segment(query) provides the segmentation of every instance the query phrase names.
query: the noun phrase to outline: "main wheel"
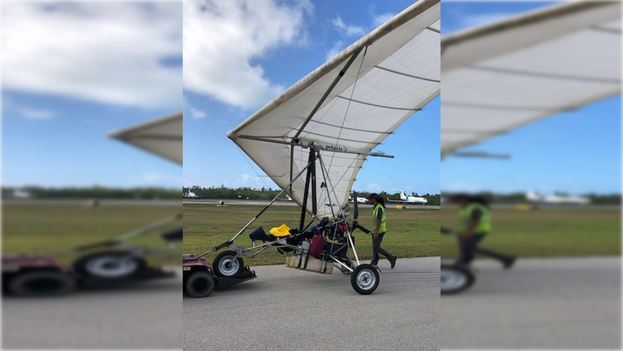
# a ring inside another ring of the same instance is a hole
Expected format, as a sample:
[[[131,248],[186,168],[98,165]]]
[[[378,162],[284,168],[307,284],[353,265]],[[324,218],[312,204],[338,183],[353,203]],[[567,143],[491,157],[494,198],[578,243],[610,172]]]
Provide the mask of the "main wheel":
[[[121,279],[135,277],[144,271],[147,265],[145,260],[140,257],[136,257],[126,252],[116,251],[107,251],[105,252],[98,252],[80,257],[74,262],[73,266],[75,271],[82,276],[103,279]]]
[[[373,266],[369,264],[361,264],[355,268],[351,275],[351,284],[354,290],[360,294],[366,295],[371,293],[375,291],[378,286],[380,279],[377,269]]]
[[[213,277],[209,272],[202,271],[198,271],[191,274],[185,281],[185,289],[188,295],[194,298],[200,298],[207,297],[211,293],[215,286],[215,281]]]
[[[225,251],[216,256],[213,262],[213,267],[215,274],[219,277],[231,277],[241,273],[244,267],[242,258],[237,256],[236,251]]]
[[[475,276],[470,270],[465,267],[459,266],[457,265],[441,264],[440,279],[440,288],[441,294],[455,294],[463,291],[469,288],[475,281]]]
[[[68,274],[60,271],[33,271],[22,273],[10,280],[8,287],[8,291],[19,296],[57,296],[67,294],[76,288],[76,282],[74,278]]]

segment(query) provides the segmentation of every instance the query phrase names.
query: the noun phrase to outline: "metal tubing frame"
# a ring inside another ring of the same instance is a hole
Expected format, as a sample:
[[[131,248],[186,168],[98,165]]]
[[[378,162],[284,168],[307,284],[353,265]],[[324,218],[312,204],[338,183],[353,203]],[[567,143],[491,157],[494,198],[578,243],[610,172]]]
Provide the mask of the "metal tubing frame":
[[[351,235],[350,231],[347,229],[346,231],[348,240],[350,244],[358,266],[359,265],[361,264],[357,254],[356,249],[353,242],[352,243]],[[325,179],[328,183],[327,189],[327,193],[329,200],[330,205],[331,203],[329,193],[329,187],[330,185],[331,189],[336,197],[336,201],[338,201],[337,198],[337,194],[336,196],[335,190],[330,180],[330,179],[325,176]],[[321,155],[319,151],[318,154],[318,158],[320,162],[321,168],[323,171],[323,176],[325,173],[325,168],[326,168]],[[342,215],[342,219],[345,220],[345,217],[341,204],[338,203],[339,208]],[[331,207],[332,211],[333,211],[332,205]]]
[[[199,258],[207,255],[211,253],[219,250],[224,247],[232,246],[233,241],[238,237],[258,218],[276,201],[279,196],[284,193],[287,188],[293,183],[305,172],[306,172],[310,165],[309,164],[303,168],[296,177],[273,198],[268,205],[267,205],[254,217],[230,240],[205,252],[200,255],[193,257],[193,259]]]

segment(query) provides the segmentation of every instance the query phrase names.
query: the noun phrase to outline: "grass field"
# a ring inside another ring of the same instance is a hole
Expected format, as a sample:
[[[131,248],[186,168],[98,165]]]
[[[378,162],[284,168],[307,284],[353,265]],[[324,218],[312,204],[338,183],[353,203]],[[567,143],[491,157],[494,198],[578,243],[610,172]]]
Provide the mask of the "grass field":
[[[181,206],[140,206],[132,205],[91,207],[73,202],[53,204],[29,201],[19,204],[3,204],[2,211],[2,252],[7,253],[45,254],[76,246],[114,239],[127,233],[146,226],[179,213]],[[166,242],[159,237],[160,233],[167,229],[182,225],[182,221],[178,220],[160,229],[154,230],[142,236],[129,240],[127,244],[144,245],[154,248],[166,248]],[[149,259],[153,264],[174,263],[178,264],[181,260],[176,255],[169,259]],[[57,257],[62,261],[71,263],[77,254],[68,254]]]
[[[619,208],[578,208],[550,209],[544,208],[533,211],[520,211],[513,209],[501,209],[493,208],[491,212],[493,223],[493,231],[483,242],[482,247],[522,257],[552,257],[621,255],[621,214]],[[456,238],[444,235],[441,240],[442,246],[442,258],[456,257],[457,253]],[[441,211],[442,227],[456,228],[458,220],[457,208],[445,208]]]
[[[19,204],[3,204],[2,215],[2,252],[9,253],[45,254],[80,245],[112,239],[178,213],[180,206],[150,206],[146,205],[89,207],[81,204],[43,204],[30,201]],[[522,211],[492,208],[494,232],[484,241],[483,247],[523,257],[601,256],[621,254],[621,231],[620,208],[582,209],[542,209],[535,211]],[[400,257],[438,256],[440,251],[445,258],[455,257],[457,253],[455,238],[447,236],[439,237],[440,220],[444,227],[455,228],[457,221],[457,209],[447,208],[440,210],[421,208],[401,210],[388,207],[388,233],[382,246]],[[203,204],[185,204],[183,208],[185,233],[184,253],[200,253],[228,240],[260,210],[263,206],[234,205],[221,207]],[[266,230],[284,223],[292,227],[296,227],[299,219],[299,208],[295,206],[276,206],[271,208],[251,226],[262,225]],[[181,225],[181,220],[166,227],[129,241],[128,244],[145,245],[156,248],[164,248],[166,244],[158,235],[166,229]],[[372,253],[370,236],[358,231],[355,235],[358,252],[363,259],[369,259]],[[266,253],[277,255],[255,258],[249,262],[254,265],[263,264],[282,264],[285,258],[274,251]],[[371,221],[371,208],[365,207],[361,209],[360,222],[367,227]],[[176,256],[169,259],[150,259],[153,264],[166,264],[180,263]],[[246,231],[236,242],[248,248],[251,244]],[[71,262],[75,257],[75,253],[59,257],[62,261]]]
[[[184,253],[201,253],[232,238],[247,222],[261,210],[262,206],[235,205],[218,207],[214,205],[202,204],[184,204]],[[387,212],[388,233],[384,238],[382,247],[399,257],[410,257],[439,256],[440,248],[439,232],[440,210],[423,208],[400,210],[388,207]],[[248,236],[248,232],[260,224],[267,232],[273,227],[277,227],[284,223],[291,227],[296,227],[299,221],[300,209],[296,206],[273,206],[268,210],[243,234],[236,240],[236,244],[251,247],[251,242]],[[370,259],[372,254],[371,243],[371,237],[358,230],[355,235],[356,247],[360,258]],[[283,264],[285,258],[272,248],[265,251],[268,255],[254,258],[249,260],[251,265],[268,264]],[[372,208],[367,207],[360,209],[359,222],[364,226],[371,227],[372,213]],[[209,261],[216,255],[207,256]]]

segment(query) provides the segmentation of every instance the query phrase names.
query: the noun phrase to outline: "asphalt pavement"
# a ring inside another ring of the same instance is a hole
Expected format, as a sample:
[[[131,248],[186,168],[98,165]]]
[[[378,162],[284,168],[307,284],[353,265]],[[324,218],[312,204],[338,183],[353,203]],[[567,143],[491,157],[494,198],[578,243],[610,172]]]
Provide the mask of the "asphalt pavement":
[[[444,296],[441,302],[442,338],[441,349],[621,349],[621,257],[616,257],[597,258],[519,259],[511,270],[505,271],[496,261],[480,260],[475,263],[477,280],[474,286],[460,295]]]
[[[93,349],[182,349],[182,318],[181,314],[182,292],[182,284],[181,273],[174,277],[148,281],[144,281],[122,286],[85,289],[77,290],[64,297],[30,298],[6,297],[2,299],[2,349],[76,349],[80,350]],[[170,267],[166,268],[180,272],[181,268]]]
[[[372,295],[358,295],[350,285],[350,276],[335,270],[333,274],[323,274],[301,271],[283,266],[262,266],[252,267],[259,277],[224,290],[216,290],[208,298],[198,299],[184,297],[184,349],[188,351],[214,350],[320,350],[329,348],[335,350],[438,350],[440,345],[439,294],[439,257],[424,258],[398,259],[396,269],[390,270],[387,260],[380,262],[380,285]]]

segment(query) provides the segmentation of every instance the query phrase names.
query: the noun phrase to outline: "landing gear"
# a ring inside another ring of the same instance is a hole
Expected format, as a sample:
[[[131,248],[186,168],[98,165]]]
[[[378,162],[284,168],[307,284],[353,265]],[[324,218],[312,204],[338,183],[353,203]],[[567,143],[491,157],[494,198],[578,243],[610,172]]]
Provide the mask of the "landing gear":
[[[127,252],[117,251],[104,251],[86,255],[77,259],[73,265],[75,271],[80,275],[85,277],[103,279],[123,279],[135,277],[144,271],[147,266],[146,262],[143,258],[134,256]]]
[[[213,262],[212,266],[216,275],[219,277],[232,277],[242,272],[244,268],[243,259],[237,256],[236,251],[225,251],[216,256]]]
[[[378,286],[380,279],[379,274],[376,268],[369,264],[361,264],[355,268],[351,275],[351,284],[354,290],[358,293],[364,295],[370,294],[375,291]]]
[[[440,279],[440,286],[441,294],[455,294],[464,291],[473,285],[475,278],[474,274],[467,268],[459,265],[441,264]]]

